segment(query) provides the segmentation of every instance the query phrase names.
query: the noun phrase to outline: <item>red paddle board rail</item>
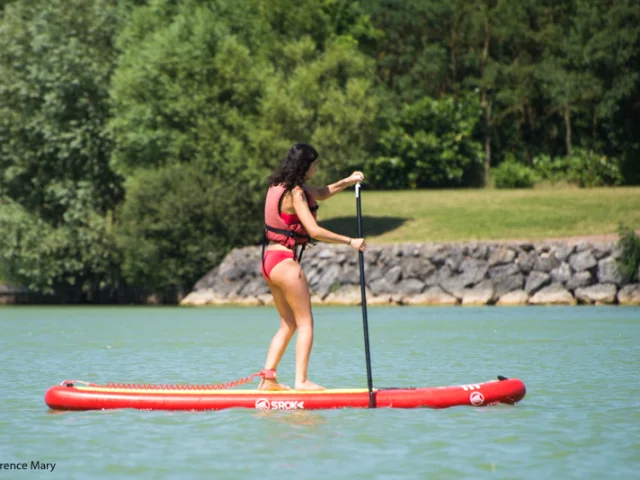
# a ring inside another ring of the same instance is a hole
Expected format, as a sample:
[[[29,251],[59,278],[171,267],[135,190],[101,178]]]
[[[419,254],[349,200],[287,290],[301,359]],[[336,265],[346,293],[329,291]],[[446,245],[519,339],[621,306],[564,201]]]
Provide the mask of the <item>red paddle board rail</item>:
[[[264,410],[303,410],[349,408],[369,408],[369,389],[342,389],[318,391],[294,391],[222,390],[202,389],[197,386],[162,386],[146,385],[110,384],[118,386],[107,386],[75,381],[67,381],[48,389],[45,395],[45,402],[52,410],[96,410],[129,408],[147,410],[218,410],[230,408],[244,408]],[[526,388],[522,380],[499,377],[500,379],[482,383],[441,387],[373,389],[377,408],[445,408],[457,406],[485,406],[499,404],[514,404],[525,398]]]

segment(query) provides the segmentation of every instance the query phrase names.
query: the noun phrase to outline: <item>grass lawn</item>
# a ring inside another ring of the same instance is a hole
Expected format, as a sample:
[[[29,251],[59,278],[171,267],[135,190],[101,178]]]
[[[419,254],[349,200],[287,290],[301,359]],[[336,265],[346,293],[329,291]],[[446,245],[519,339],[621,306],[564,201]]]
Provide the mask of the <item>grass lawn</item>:
[[[640,187],[586,189],[570,188],[551,188],[524,190],[473,189],[465,190],[369,191],[363,188],[362,195],[363,228],[365,237],[374,243],[445,241],[498,240],[502,239],[531,240],[570,236],[616,234],[619,222],[623,222],[636,230],[640,228]],[[339,233],[355,236],[357,231],[355,199],[354,192],[350,189],[323,203],[318,213],[320,224]]]

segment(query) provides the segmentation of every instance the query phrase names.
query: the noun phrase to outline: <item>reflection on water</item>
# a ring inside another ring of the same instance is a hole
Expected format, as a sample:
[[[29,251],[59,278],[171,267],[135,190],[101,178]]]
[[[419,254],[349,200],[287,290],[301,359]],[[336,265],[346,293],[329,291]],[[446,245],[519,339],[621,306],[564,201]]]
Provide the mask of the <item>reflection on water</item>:
[[[256,419],[264,420],[268,420],[277,424],[279,423],[294,426],[308,427],[315,428],[320,427],[326,424],[326,418],[321,412],[308,410],[293,410],[289,411],[271,410],[257,410],[253,415]]]

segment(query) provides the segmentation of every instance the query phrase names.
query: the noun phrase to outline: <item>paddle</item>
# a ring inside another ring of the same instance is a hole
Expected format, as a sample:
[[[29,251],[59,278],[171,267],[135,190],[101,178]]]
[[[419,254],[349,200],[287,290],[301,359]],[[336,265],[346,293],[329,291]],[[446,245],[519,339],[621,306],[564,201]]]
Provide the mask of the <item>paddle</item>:
[[[362,305],[364,337],[366,361],[369,396],[369,408],[375,408],[375,398],[373,391],[370,352],[367,314],[366,301],[365,273],[364,266],[364,255],[362,251],[359,251],[359,257],[360,279]],[[358,236],[359,238],[363,238],[362,220],[361,209],[360,183],[357,183],[355,187],[356,204],[357,212]]]

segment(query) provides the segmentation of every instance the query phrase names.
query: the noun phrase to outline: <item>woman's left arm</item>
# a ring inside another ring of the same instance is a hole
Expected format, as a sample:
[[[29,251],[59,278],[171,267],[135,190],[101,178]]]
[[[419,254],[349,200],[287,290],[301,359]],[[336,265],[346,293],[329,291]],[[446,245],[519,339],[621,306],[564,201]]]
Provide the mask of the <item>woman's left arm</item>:
[[[336,194],[349,187],[364,180],[364,174],[359,171],[355,171],[350,176],[332,184],[327,186],[318,188],[310,187],[306,187],[309,193],[313,196],[316,201],[321,201],[330,198]]]

